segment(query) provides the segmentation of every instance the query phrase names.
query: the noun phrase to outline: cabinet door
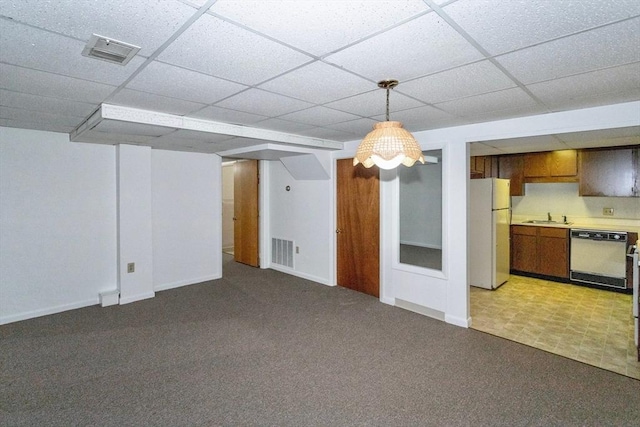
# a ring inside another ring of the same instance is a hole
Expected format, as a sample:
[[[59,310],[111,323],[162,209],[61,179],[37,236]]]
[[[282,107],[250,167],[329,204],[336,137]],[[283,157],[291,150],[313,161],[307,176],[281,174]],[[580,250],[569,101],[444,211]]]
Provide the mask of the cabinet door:
[[[511,181],[510,186],[510,196],[524,196],[524,187],[523,182],[524,178],[523,173],[523,155],[506,155],[504,156],[499,156],[498,163],[498,177],[512,180]]]
[[[519,271],[537,273],[537,231],[536,227],[518,226],[512,226],[511,247],[511,269]]]
[[[561,150],[548,153],[548,162],[550,175],[555,177],[570,176],[576,176],[578,172],[577,154],[576,150]]]
[[[638,174],[638,150],[630,148],[620,149],[582,150],[580,154],[580,196],[598,196],[639,197],[637,186]]]
[[[569,278],[568,247],[568,230],[564,229],[550,228],[540,228],[538,238],[538,273],[545,275],[565,278]]]
[[[547,152],[541,152],[537,153],[528,153],[524,155],[524,177],[546,177],[550,176],[550,172]]]

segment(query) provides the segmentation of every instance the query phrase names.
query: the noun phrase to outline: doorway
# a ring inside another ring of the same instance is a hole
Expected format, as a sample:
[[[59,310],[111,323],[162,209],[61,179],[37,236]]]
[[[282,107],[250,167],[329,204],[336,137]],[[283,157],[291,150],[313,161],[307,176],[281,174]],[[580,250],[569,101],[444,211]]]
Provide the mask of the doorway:
[[[361,165],[353,166],[353,159],[344,159],[336,161],[337,209],[337,285],[378,297],[380,292],[379,264],[380,248],[380,196],[379,171],[378,167],[365,168]]]
[[[259,195],[258,191],[259,177],[258,160],[240,160],[234,163],[234,183],[233,187],[234,195],[234,212],[233,219],[234,241],[234,261],[255,267],[259,267]]]

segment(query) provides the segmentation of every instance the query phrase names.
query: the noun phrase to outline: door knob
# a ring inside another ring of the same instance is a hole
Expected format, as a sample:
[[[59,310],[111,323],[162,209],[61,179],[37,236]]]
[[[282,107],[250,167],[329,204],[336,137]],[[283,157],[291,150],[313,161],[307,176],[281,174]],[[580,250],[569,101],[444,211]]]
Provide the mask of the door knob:
[[[337,230],[336,228],[336,233],[339,234],[343,232],[343,230],[339,228]]]
[[[233,217],[233,221],[236,221],[238,219],[235,217]]]

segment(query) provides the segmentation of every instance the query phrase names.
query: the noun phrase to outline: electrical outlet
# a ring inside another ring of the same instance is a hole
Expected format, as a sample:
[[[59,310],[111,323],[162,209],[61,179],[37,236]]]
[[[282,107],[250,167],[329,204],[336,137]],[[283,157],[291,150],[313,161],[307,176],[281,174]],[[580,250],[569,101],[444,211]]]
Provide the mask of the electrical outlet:
[[[135,271],[135,263],[128,263],[127,266],[127,273],[134,273]]]
[[[296,254],[299,254],[299,246],[296,246]]]
[[[613,216],[614,214],[614,208],[603,208],[603,215],[606,216]]]

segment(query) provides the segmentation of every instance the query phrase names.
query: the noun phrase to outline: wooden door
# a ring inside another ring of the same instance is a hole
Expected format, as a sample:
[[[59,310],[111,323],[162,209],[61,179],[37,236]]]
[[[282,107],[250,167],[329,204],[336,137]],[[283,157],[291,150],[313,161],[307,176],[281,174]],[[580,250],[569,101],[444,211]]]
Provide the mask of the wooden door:
[[[365,168],[360,164],[354,167],[351,159],[337,160],[337,284],[360,292],[379,297],[379,254],[380,250],[379,241],[379,171],[377,167]]]
[[[259,266],[258,245],[259,238],[258,229],[259,208],[258,201],[258,160],[243,160],[235,163],[234,168],[234,257],[235,261],[257,267]]]

